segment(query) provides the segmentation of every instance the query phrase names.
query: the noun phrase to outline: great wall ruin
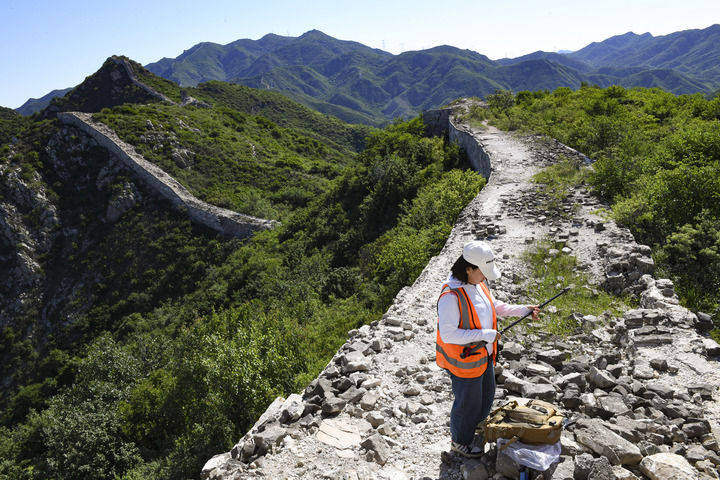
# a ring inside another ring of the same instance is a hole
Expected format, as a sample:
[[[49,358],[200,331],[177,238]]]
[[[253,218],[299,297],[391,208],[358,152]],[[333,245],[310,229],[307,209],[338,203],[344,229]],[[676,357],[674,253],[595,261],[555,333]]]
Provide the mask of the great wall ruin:
[[[259,230],[272,228],[277,222],[258,218],[211,205],[196,198],[182,185],[170,175],[135,151],[134,147],[121,140],[111,128],[92,119],[92,114],[79,112],[61,112],[56,115],[60,122],[77,128],[88,135],[134,173],[144,184],[178,208],[186,210],[192,220],[227,236],[244,238]]]
[[[209,459],[202,471],[202,479],[287,478],[340,479],[487,479],[518,478],[518,465],[488,444],[484,457],[470,461],[449,452],[449,413],[452,400],[449,376],[435,365],[436,297],[464,243],[479,237],[492,243],[503,277],[490,284],[496,298],[513,303],[529,303],[523,292],[529,272],[521,253],[545,237],[563,244],[563,253],[577,257],[578,268],[590,278],[590,284],[576,288],[601,289],[635,295],[639,308],[630,308],[617,315],[607,312],[597,316],[575,311],[579,327],[567,337],[558,337],[534,328],[508,333],[497,369],[496,406],[514,397],[540,398],[561,406],[575,422],[563,431],[561,461],[537,478],[551,479],[716,479],[720,458],[720,372],[717,361],[720,345],[698,332],[701,322],[695,314],[680,306],[671,281],[653,277],[654,266],[649,247],[637,244],[629,231],[601,215],[603,206],[586,188],[576,188],[560,207],[566,215],[553,215],[538,200],[538,187],[530,177],[562,156],[583,155],[551,140],[513,135],[488,127],[480,129],[456,123],[449,110],[426,113],[426,122],[440,134],[445,131],[464,146],[475,169],[490,177],[486,186],[462,212],[441,253],[433,257],[413,285],[402,289],[382,319],[348,333],[348,340],[304,392],[277,399],[232,450]]]

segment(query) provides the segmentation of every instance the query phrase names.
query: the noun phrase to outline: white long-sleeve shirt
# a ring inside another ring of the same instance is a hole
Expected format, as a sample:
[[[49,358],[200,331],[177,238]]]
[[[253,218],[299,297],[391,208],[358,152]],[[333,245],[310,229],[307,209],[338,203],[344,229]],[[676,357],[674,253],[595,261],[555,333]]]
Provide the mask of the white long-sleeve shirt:
[[[481,324],[482,329],[463,329],[458,327],[460,320],[460,314],[457,297],[452,294],[442,296],[438,303],[438,311],[439,319],[438,326],[441,339],[446,343],[463,345],[481,341],[487,342],[488,356],[494,351],[492,341],[495,337],[496,332],[492,324],[492,309],[488,299],[480,287],[472,284],[464,284],[451,275],[447,282],[451,288],[462,287],[468,295],[474,306]],[[528,313],[529,309],[523,305],[507,304],[494,298],[490,292],[497,316],[520,316]]]

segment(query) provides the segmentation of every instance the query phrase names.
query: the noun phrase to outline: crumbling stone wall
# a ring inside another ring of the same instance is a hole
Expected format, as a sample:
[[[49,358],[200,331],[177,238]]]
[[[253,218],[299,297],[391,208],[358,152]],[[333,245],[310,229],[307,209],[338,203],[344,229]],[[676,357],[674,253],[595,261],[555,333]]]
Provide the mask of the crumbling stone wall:
[[[228,236],[243,238],[251,235],[254,231],[272,228],[278,222],[271,220],[261,219],[211,205],[196,198],[171,176],[154,164],[146,160],[130,145],[122,141],[111,128],[101,123],[93,121],[91,114],[79,112],[59,112],[58,119],[63,123],[75,126],[92,137],[96,142],[118,158],[123,164],[134,172],[142,182],[177,207],[186,210],[192,220]]]
[[[638,307],[616,314],[608,310],[597,316],[580,311],[572,313],[578,327],[563,338],[535,328],[512,330],[503,339],[504,348],[495,370],[497,385],[495,407],[511,399],[539,398],[561,406],[574,422],[563,430],[560,461],[542,476],[545,480],[663,478],[716,479],[720,459],[719,344],[698,333],[698,316],[679,305],[671,280],[654,278],[649,248],[637,244],[628,230],[597,214],[602,204],[584,188],[578,188],[556,216],[549,213],[539,200],[531,175],[568,152],[562,145],[533,138],[520,138],[490,128],[477,132],[467,127],[493,162],[492,174],[486,186],[462,212],[441,253],[433,257],[412,286],[401,289],[383,318],[348,333],[348,339],[320,374],[301,394],[277,399],[232,450],[209,459],[201,472],[202,479],[267,478],[438,478],[446,480],[518,478],[518,465],[491,444],[482,458],[469,460],[449,452],[448,417],[453,398],[448,375],[435,365],[436,298],[450,268],[467,240],[479,238],[491,242],[504,276],[490,285],[497,299],[527,305],[523,280],[529,275],[521,253],[540,238],[549,237],[578,259],[577,269],[589,274],[591,284],[573,288],[606,289],[637,296]]]
[[[465,151],[468,158],[473,169],[478,172],[487,179],[489,178],[492,171],[492,166],[491,161],[481,141],[478,141],[472,133],[467,127],[460,125],[456,125],[451,116],[448,119],[448,129],[449,141],[458,145]]]
[[[425,127],[426,134],[434,136],[447,136],[449,141],[459,146],[464,150],[473,169],[488,179],[492,172],[492,163],[481,140],[475,133],[472,128],[457,121],[452,115],[457,108],[463,108],[467,104],[461,103],[457,107],[429,110],[422,113],[422,117]],[[555,144],[564,149],[567,155],[580,157],[585,163],[593,162],[590,158],[578,151],[555,140]]]
[[[486,178],[489,178],[492,171],[491,160],[483,148],[482,142],[476,139],[468,128],[462,125],[458,126],[452,119],[453,108],[450,108],[425,111],[422,115],[426,133],[435,136],[442,136],[447,135],[449,141],[460,146],[465,151],[472,168]]]

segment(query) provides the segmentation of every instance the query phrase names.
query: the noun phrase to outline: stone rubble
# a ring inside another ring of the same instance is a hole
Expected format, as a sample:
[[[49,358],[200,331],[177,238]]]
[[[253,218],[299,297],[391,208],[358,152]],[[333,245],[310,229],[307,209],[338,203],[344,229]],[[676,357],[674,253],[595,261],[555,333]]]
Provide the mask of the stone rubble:
[[[708,321],[679,306],[672,281],[654,278],[649,248],[635,243],[629,231],[598,215],[602,205],[581,187],[555,213],[545,210],[530,176],[569,151],[564,146],[535,137],[521,138],[489,128],[473,134],[492,162],[493,173],[485,189],[464,209],[442,252],[431,260],[413,285],[402,289],[382,319],[348,333],[349,339],[301,395],[277,400],[229,453],[222,453],[210,459],[201,472],[202,479],[278,478],[361,479],[488,479],[517,478],[519,466],[490,444],[481,459],[466,459],[449,451],[449,413],[453,396],[448,375],[434,364],[436,296],[464,242],[484,237],[493,247],[504,276],[490,286],[497,298],[514,303],[528,303],[523,290],[528,274],[520,256],[529,244],[547,236],[564,243],[594,283],[583,288],[621,293],[635,297],[639,305],[617,317],[608,312],[595,316],[578,312],[572,317],[579,325],[571,335],[560,338],[529,327],[507,333],[496,371],[496,406],[516,397],[540,398],[562,406],[571,422],[563,432],[561,461],[535,479],[597,479],[672,478],[717,479],[720,462],[720,413],[717,344],[702,336]]]

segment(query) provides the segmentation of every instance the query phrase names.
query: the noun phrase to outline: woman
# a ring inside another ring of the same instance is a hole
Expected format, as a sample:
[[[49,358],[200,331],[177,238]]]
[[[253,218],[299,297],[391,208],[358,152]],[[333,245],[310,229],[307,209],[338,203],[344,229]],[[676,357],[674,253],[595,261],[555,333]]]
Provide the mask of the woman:
[[[476,426],[489,415],[495,392],[494,367],[499,336],[497,325],[497,316],[522,316],[532,309],[532,319],[538,320],[539,306],[510,305],[494,299],[485,282],[499,278],[500,273],[494,262],[493,252],[486,242],[472,241],[464,245],[463,253],[451,268],[451,274],[442,289],[438,302],[438,324],[436,340],[436,363],[450,373],[454,398],[450,419],[451,449],[467,457],[479,457],[484,453],[480,446],[471,446]],[[479,342],[486,342],[486,346],[473,349],[464,357],[463,352]]]

